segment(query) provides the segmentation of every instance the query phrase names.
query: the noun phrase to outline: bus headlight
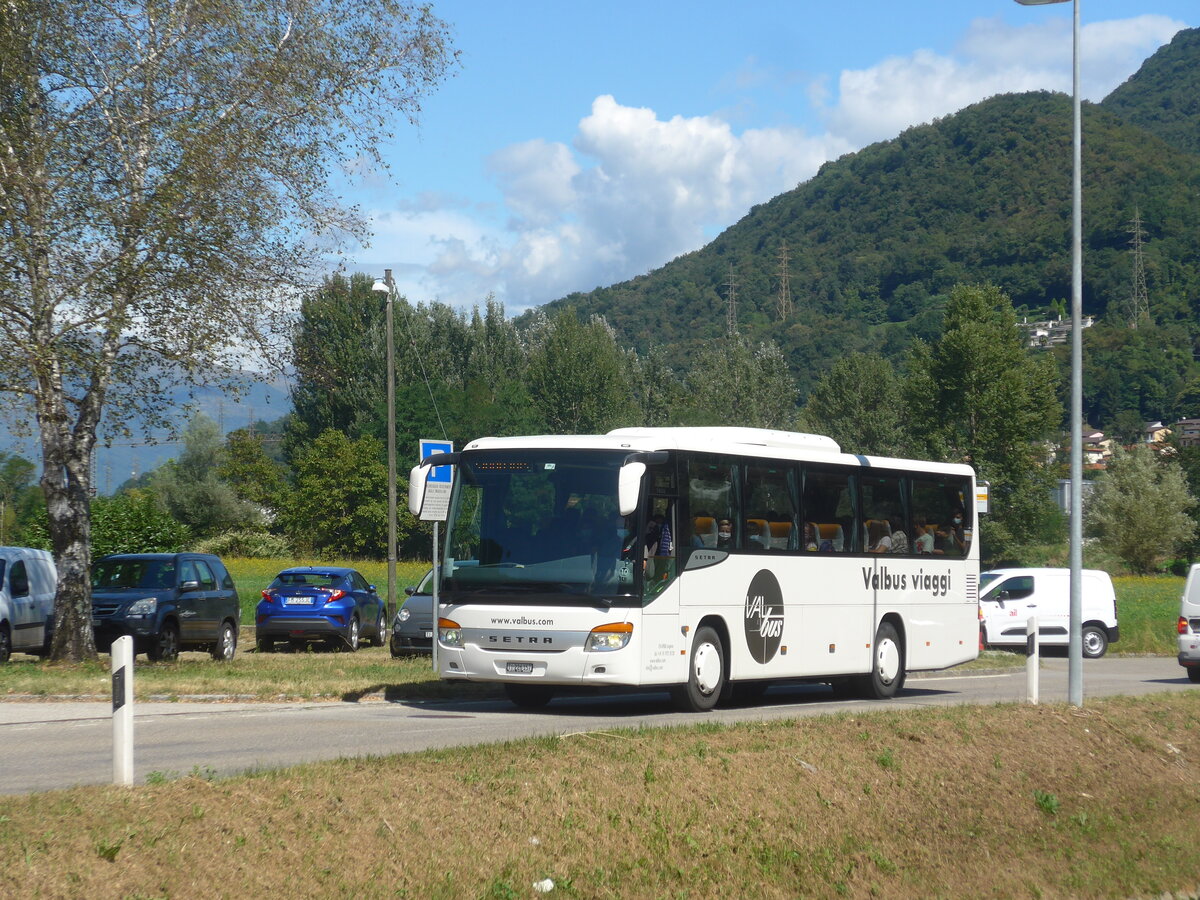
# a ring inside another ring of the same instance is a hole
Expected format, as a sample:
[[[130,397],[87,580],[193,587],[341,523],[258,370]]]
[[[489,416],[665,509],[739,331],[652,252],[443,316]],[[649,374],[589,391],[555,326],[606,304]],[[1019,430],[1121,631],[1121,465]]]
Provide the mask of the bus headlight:
[[[462,644],[462,639],[461,628],[457,622],[438,617],[438,634],[440,643],[448,647],[455,648],[461,648]]]
[[[585,644],[585,652],[620,650],[628,644],[634,627],[629,623],[611,623],[594,628],[590,633]]]

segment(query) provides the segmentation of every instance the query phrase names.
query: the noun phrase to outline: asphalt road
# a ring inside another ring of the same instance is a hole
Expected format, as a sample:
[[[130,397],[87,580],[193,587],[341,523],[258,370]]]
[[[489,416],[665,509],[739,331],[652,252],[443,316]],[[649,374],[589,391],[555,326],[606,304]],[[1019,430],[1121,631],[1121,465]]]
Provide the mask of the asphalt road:
[[[852,709],[890,709],[970,703],[1025,702],[1027,689],[1024,668],[1001,673],[947,673],[910,678],[899,698],[882,702],[835,699],[828,688],[818,685],[773,686],[760,704],[699,714],[674,713],[665,693],[562,697],[536,713],[517,709],[505,701],[389,702],[370,698],[356,703],[264,704],[230,703],[139,703],[135,708],[135,782],[143,783],[152,772],[171,777],[193,773],[227,775],[325,759],[398,753],[556,734],[694,723],[713,718],[728,722],[802,717]],[[108,702],[33,703],[0,701],[0,793],[14,794],[112,782],[113,730]],[[1084,662],[1084,700],[1107,695],[1136,695],[1175,690],[1196,690],[1173,657],[1108,657]],[[1039,692],[1042,703],[1067,701],[1067,659],[1043,659]]]

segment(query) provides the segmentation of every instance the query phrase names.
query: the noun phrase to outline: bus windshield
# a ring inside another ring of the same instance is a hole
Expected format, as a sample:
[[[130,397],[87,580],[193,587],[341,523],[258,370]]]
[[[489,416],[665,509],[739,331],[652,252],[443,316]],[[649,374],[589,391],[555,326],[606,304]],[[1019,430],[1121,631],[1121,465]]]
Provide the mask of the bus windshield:
[[[457,602],[470,601],[470,594],[513,595],[515,599],[563,602],[575,598],[587,602],[600,596],[611,600],[635,594],[640,577],[636,515],[620,516],[618,501],[618,473],[629,451],[520,449],[465,452],[457,466],[455,494],[448,521],[442,588],[448,596],[458,593]]]

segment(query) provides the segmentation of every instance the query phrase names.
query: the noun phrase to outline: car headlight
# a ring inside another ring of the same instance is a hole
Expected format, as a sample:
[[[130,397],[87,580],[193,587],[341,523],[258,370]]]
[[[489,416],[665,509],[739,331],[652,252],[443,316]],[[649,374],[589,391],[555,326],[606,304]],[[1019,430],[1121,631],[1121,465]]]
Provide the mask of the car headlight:
[[[151,616],[155,614],[157,607],[157,597],[146,597],[135,601],[129,608],[126,613],[127,617],[136,617]]]
[[[461,628],[458,623],[442,618],[438,618],[438,632],[439,640],[441,644],[451,648],[461,648],[462,644],[462,637]]]
[[[407,622],[411,616],[410,610],[406,607],[402,607],[397,614],[397,618],[399,622]]]
[[[632,635],[633,627],[631,623],[611,623],[597,627],[591,631],[585,644],[585,652],[600,651],[612,651],[624,648],[628,643]]]

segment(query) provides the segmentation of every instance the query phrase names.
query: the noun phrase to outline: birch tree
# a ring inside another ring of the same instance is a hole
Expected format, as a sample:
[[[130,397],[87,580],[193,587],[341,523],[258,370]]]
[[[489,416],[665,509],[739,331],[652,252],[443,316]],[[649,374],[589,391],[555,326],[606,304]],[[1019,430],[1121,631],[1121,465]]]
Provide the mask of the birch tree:
[[[395,121],[415,120],[422,100],[457,65],[446,25],[428,7],[388,0],[0,0],[0,398],[40,435],[43,488],[59,578],[52,657],[76,660],[96,655],[90,625],[90,463],[100,422],[114,435],[136,415],[150,426],[165,424],[167,391],[175,385],[219,382],[236,373],[243,355],[271,358],[272,336],[286,334],[279,321],[299,287],[314,282],[312,266],[320,257],[366,234],[360,211],[342,204],[332,186],[348,167],[380,167],[379,147]]]

